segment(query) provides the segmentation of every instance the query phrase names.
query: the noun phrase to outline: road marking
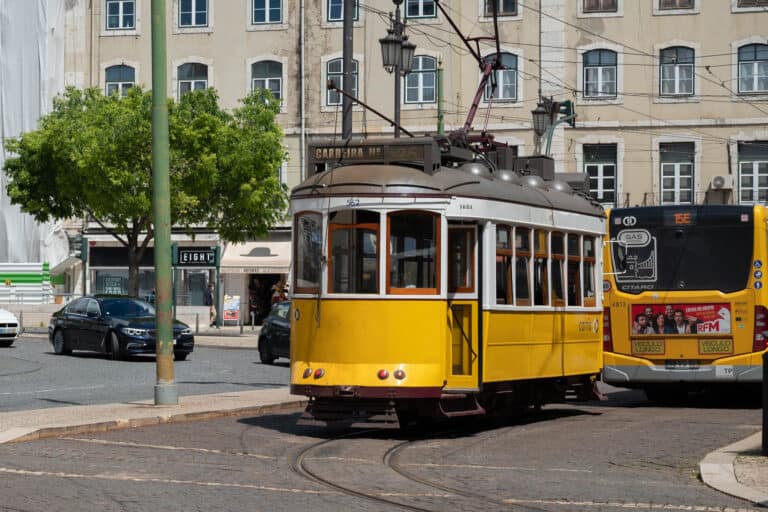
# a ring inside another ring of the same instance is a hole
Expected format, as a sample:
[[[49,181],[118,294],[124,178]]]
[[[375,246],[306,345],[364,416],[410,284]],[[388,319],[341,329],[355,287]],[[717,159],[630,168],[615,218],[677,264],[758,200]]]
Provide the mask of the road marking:
[[[200,448],[182,447],[167,445],[157,445],[133,442],[113,441],[97,439],[77,438],[66,437],[60,439],[64,440],[104,445],[111,445],[164,450],[177,451],[183,451],[213,454],[230,455],[260,459],[267,460],[277,460],[277,457],[243,452],[232,452],[220,450]]]
[[[150,478],[138,476],[111,474],[113,475],[91,475],[74,473],[39,471],[24,470],[0,467],[0,473],[28,476],[46,477],[72,479],[78,479],[132,482],[189,485],[205,487],[236,488],[299,494],[324,495],[338,495],[338,492],[268,486],[251,484],[245,484],[172,479]]]
[[[528,467],[506,466],[475,465],[471,464],[447,464],[425,463],[409,463],[400,465],[405,466],[423,467],[446,468],[473,469],[500,470],[538,472],[542,471],[557,472],[589,473],[592,473],[592,470],[582,469],[556,468],[534,468]]]
[[[99,385],[95,386],[87,386],[77,387],[61,388],[57,388],[38,390],[27,391],[13,392],[4,392],[0,393],[0,397],[1,396],[24,395],[46,393],[58,392],[67,391],[76,391],[89,390],[100,389],[106,387],[105,385]]]
[[[691,505],[676,505],[670,504],[648,503],[584,501],[558,500],[553,500],[517,499],[512,498],[502,500],[506,503],[517,505],[557,505],[569,507],[606,507],[622,509],[649,510],[674,511],[687,512],[759,512],[754,509],[744,508],[722,507]]]

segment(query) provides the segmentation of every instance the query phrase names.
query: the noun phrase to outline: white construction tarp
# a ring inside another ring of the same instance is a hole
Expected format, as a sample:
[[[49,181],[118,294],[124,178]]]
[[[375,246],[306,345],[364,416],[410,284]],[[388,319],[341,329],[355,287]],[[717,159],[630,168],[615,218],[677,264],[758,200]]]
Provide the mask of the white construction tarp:
[[[18,206],[11,205],[6,190],[7,178],[2,170],[6,157],[5,140],[36,128],[39,118],[51,110],[53,98],[64,90],[64,67],[65,10],[72,0],[0,0],[0,139],[0,263],[48,262],[53,266],[67,257],[68,248],[66,237],[57,224],[39,224],[30,216],[21,212]]]

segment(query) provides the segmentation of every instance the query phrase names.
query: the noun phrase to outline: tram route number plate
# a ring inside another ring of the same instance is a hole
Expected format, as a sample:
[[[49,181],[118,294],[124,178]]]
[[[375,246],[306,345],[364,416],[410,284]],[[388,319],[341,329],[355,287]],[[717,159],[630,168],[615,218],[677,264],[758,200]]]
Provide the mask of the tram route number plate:
[[[699,354],[729,354],[733,352],[733,339],[699,339]]]
[[[639,355],[653,355],[664,354],[665,350],[665,344],[664,340],[658,339],[656,340],[632,340],[632,353]]]

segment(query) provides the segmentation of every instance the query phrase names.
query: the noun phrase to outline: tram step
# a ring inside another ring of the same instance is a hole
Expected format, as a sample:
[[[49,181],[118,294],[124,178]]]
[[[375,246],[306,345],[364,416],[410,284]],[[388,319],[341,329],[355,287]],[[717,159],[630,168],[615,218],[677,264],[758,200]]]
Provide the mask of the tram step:
[[[443,394],[439,402],[440,413],[446,417],[456,417],[474,415],[481,415],[486,413],[486,410],[479,404],[475,395],[449,395]]]

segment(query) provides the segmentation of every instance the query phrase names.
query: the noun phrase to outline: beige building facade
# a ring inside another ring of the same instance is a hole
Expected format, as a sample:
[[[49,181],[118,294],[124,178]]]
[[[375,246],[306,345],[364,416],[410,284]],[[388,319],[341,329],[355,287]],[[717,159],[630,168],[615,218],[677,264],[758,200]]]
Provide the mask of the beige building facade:
[[[499,40],[503,69],[495,72],[497,87],[492,96],[485,90],[472,125],[517,148],[518,156],[537,154],[547,145],[533,134],[531,112],[543,97],[572,102],[577,115],[575,125],[558,124],[550,141],[557,172],[587,172],[592,194],[607,207],[644,205],[717,203],[746,204],[768,201],[768,0],[497,0]],[[327,81],[342,76],[342,0],[167,0],[168,94],[174,98],[193,88],[216,87],[225,108],[232,108],[254,87],[271,89],[283,104],[278,120],[284,131],[288,159],[280,173],[289,188],[305,178],[305,147],[310,138],[338,136],[342,128],[341,97],[325,87]],[[480,66],[433,0],[403,0],[399,8],[406,21],[406,34],[416,46],[413,72],[401,79],[401,124],[414,134],[435,133],[441,104],[447,131],[463,126],[481,77]],[[108,94],[135,84],[151,85],[150,0],[68,1],[66,78],[69,85],[101,87]],[[394,117],[394,76],[383,69],[379,39],[385,36],[396,4],[391,0],[359,0],[354,8],[354,83],[348,90],[387,116]],[[495,58],[494,21],[490,13],[491,0],[441,0],[440,4],[465,35],[476,38],[467,44],[484,57]],[[353,137],[391,136],[392,125],[357,105],[353,111]],[[443,68],[442,101],[438,97],[438,67]],[[231,273],[258,270],[258,263]]]

